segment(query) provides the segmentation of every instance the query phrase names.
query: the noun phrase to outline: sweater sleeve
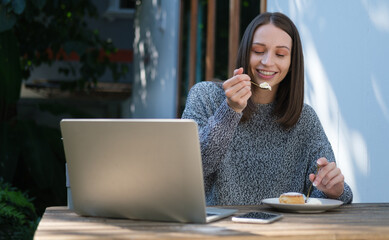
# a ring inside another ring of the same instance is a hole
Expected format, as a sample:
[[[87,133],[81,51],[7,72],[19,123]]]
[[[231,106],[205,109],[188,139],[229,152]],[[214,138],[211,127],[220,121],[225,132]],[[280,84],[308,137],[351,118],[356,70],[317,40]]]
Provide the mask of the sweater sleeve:
[[[242,115],[232,110],[228,105],[226,101],[223,89],[213,82],[201,82],[192,87],[188,95],[185,109],[181,118],[191,119],[195,120],[199,127],[199,134],[203,167],[206,188],[212,184],[212,176],[217,170],[218,164],[225,156]]]
[[[318,158],[324,157],[330,162],[336,162],[334,153],[331,145],[326,135],[318,117],[313,109],[307,105],[305,105],[306,113],[308,114],[303,117],[307,117],[307,133],[309,137],[305,138],[307,139],[308,158],[310,159],[309,167],[306,178],[306,182],[305,186],[309,187],[311,183],[309,179],[309,174],[316,172],[317,163],[316,162]],[[352,190],[346,182],[344,185],[344,192],[337,199],[345,203],[351,203],[353,198]],[[321,198],[328,198],[324,193],[313,187],[311,195],[312,197]],[[308,190],[306,188],[306,193]]]

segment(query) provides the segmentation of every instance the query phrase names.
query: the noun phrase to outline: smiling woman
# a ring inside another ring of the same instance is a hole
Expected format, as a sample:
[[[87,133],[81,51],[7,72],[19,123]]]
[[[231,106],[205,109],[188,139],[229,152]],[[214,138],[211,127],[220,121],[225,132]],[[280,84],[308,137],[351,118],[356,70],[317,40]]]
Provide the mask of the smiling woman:
[[[315,186],[309,196],[317,198],[333,198],[349,204],[352,200],[352,191],[344,181],[343,174],[336,165],[332,148],[314,110],[308,105],[303,103],[304,95],[304,65],[302,48],[299,34],[293,22],[283,13],[264,13],[255,17],[245,30],[239,49],[234,74],[223,83],[207,82],[198,83],[190,91],[183,117],[193,119],[198,122],[206,189],[207,205],[237,205],[260,204],[262,199],[278,197],[284,192],[297,192],[307,195],[311,184]],[[251,86],[253,82],[258,85],[266,83],[273,87],[271,91]],[[315,175],[316,166],[320,166],[320,171]]]
[[[261,101],[273,101],[270,97],[277,98],[277,105],[275,111],[275,115],[279,116],[278,121],[283,124],[286,128],[295,124],[301,112],[303,100],[304,78],[304,64],[301,43],[297,29],[294,25],[283,21],[275,17],[272,20],[265,14],[260,17],[255,18],[248,26],[242,39],[238,54],[236,65],[248,70],[248,74],[252,80],[256,77],[252,74],[257,71],[250,68],[249,64],[253,67],[257,63],[249,61],[255,61],[256,54],[252,54],[252,51],[266,52],[265,58],[263,59],[265,64],[273,64],[272,68],[274,68],[274,61],[268,62],[269,60],[276,59],[285,66],[283,66],[284,71],[278,81],[283,80],[281,84],[276,84],[279,89],[277,95],[275,92]],[[249,119],[255,108],[254,99],[250,98],[247,102],[247,106],[243,112],[243,121]],[[271,52],[274,55],[269,57],[269,51],[264,43],[266,41],[274,46]],[[279,34],[280,40],[274,41],[276,44],[273,45],[272,38],[273,30],[275,34]],[[257,97],[257,101],[260,101],[259,96],[254,90],[253,95]],[[267,38],[262,38],[263,32],[268,33]],[[268,69],[262,69],[262,77],[266,76],[263,71]],[[263,25],[265,26],[256,31],[258,27]],[[255,40],[255,37],[261,40]],[[266,23],[272,22],[271,25]]]

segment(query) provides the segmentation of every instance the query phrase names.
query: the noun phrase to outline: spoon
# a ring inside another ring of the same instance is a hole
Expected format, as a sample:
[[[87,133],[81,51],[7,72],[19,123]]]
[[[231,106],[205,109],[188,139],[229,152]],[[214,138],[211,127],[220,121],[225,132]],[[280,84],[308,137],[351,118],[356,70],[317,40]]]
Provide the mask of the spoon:
[[[271,86],[266,82],[264,82],[260,84],[254,83],[256,82],[251,81],[252,84],[263,89],[268,89],[270,91],[272,90]]]
[[[307,203],[309,198],[311,189],[314,181],[318,172],[320,168],[319,164],[318,166],[317,164],[316,174],[315,172],[315,177],[311,183],[309,188],[308,191],[307,196],[305,202],[306,203]]]

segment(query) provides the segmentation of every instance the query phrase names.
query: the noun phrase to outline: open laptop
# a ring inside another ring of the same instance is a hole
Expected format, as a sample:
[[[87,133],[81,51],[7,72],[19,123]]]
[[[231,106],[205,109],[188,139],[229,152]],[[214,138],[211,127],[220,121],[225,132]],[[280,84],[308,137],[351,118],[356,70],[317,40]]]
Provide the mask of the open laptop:
[[[74,209],[77,214],[87,216],[92,216],[189,223],[204,223],[214,221],[232,215],[237,210],[225,208],[206,207],[201,158],[197,125],[193,120],[173,119],[64,119],[60,123]]]

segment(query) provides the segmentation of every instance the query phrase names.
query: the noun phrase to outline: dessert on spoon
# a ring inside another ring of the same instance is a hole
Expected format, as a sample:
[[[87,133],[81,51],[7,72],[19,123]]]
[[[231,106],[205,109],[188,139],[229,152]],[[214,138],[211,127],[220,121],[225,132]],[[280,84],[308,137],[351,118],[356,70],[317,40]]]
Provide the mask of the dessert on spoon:
[[[270,91],[272,90],[271,86],[266,82],[264,82],[260,84],[254,83],[256,82],[251,81],[252,84],[263,89],[268,89]]]

